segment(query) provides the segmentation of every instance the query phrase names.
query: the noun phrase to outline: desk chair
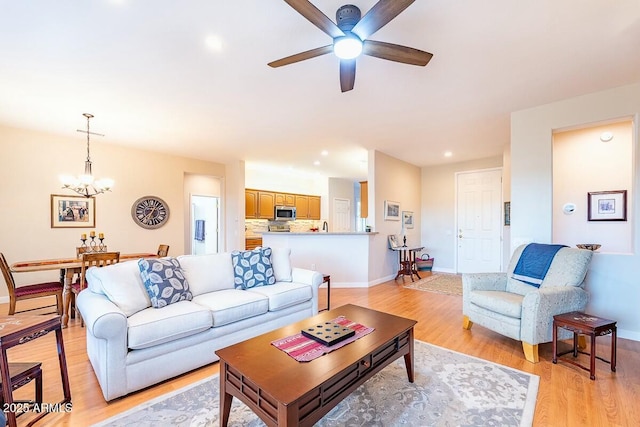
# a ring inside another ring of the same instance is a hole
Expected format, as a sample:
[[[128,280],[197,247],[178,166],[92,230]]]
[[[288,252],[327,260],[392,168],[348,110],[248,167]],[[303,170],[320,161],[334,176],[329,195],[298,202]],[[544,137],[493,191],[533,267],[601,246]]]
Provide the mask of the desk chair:
[[[63,287],[62,283],[58,282],[47,282],[17,287],[9,266],[3,254],[0,252],[0,266],[7,286],[10,299],[9,315],[35,310],[42,308],[52,307],[55,305],[50,305],[16,312],[16,301],[51,296],[56,296],[57,313],[63,315],[63,301],[62,297]]]
[[[168,256],[169,246],[170,245],[160,244],[158,248],[157,255],[160,257],[164,257]]]
[[[79,280],[71,285],[72,296],[74,311],[78,309],[75,306],[75,298],[80,292],[86,288],[85,274],[87,269],[91,267],[101,267],[114,264],[119,262],[120,252],[95,252],[91,253],[82,253],[82,262]],[[83,328],[84,324],[83,319],[81,317],[81,325]],[[81,316],[78,311],[78,315]]]

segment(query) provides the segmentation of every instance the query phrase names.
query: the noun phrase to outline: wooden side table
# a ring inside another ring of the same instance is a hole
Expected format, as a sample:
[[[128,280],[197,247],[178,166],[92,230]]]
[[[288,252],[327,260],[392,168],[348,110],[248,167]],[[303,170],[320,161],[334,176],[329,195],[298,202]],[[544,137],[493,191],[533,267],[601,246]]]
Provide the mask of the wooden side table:
[[[415,246],[411,247],[403,246],[392,248],[390,249],[399,253],[399,269],[396,276],[394,280],[396,280],[402,275],[404,281],[404,276],[410,276],[411,280],[414,281],[413,276],[414,274],[420,279],[417,268],[415,263],[416,257],[416,253],[422,250],[425,247],[419,246],[421,247]]]
[[[39,404],[43,403],[42,378],[41,362],[28,362],[24,363],[9,363],[9,371],[11,379],[11,386],[13,391],[29,383],[35,379],[35,397],[34,401]],[[4,404],[4,396],[0,394],[0,403]]]
[[[59,315],[48,316],[26,315],[15,315],[13,316],[0,316],[0,376],[2,383],[2,393],[5,406],[11,408],[14,403],[12,389],[11,373],[7,357],[7,350],[46,335],[50,332],[55,332],[64,399],[59,403],[63,406],[71,403],[71,395],[63,340],[61,319]],[[17,427],[16,412],[6,411],[8,426]],[[28,424],[32,425],[46,415],[44,411]]]
[[[555,365],[558,360],[574,365],[582,369],[590,371],[590,379],[595,381],[595,360],[596,358],[610,364],[612,373],[616,371],[616,354],[617,332],[616,321],[602,318],[577,311],[553,316],[553,357],[552,361]],[[558,354],[557,349],[557,333],[559,327],[573,332],[573,348],[567,351]],[[596,355],[596,337],[611,334],[612,334],[611,351],[611,359],[607,360]],[[576,361],[568,358],[560,358],[558,357],[572,352],[575,359],[578,355],[578,353],[590,355],[590,368],[584,367]],[[578,350],[578,334],[590,335],[590,351],[589,353]]]

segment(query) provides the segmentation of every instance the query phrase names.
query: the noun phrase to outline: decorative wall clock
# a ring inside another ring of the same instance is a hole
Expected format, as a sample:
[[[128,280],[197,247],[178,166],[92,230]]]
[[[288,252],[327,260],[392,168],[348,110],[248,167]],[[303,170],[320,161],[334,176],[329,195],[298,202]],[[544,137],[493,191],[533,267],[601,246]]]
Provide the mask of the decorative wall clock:
[[[158,197],[152,196],[144,196],[134,202],[131,209],[131,214],[135,223],[144,228],[149,229],[154,229],[159,228],[166,224],[169,218],[170,212],[168,204],[165,201]]]

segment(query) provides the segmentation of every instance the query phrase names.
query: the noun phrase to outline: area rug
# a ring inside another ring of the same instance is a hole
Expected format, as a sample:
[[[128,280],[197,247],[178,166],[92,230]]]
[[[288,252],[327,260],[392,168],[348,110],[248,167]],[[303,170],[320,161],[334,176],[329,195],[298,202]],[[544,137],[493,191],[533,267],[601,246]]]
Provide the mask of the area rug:
[[[462,296],[462,280],[461,275],[441,273],[433,273],[432,275],[425,277],[414,282],[405,282],[404,287],[406,288],[452,295]]]
[[[507,367],[422,342],[416,340],[414,353],[415,363],[415,383],[408,383],[403,358],[397,360],[370,379],[341,402],[315,425],[319,426],[498,426],[528,426],[532,424],[540,377]],[[100,427],[131,426],[219,426],[219,379],[216,375],[177,391],[160,397],[95,425]],[[247,407],[234,398],[228,426],[264,426],[263,422]]]

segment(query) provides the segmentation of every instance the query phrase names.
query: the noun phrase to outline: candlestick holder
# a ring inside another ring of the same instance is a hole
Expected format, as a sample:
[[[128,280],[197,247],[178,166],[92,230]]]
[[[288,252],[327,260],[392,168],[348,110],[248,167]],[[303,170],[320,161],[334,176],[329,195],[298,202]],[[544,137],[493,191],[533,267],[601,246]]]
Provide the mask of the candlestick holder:
[[[99,237],[100,242],[98,246],[100,252],[104,252],[106,251],[106,247],[103,242],[104,238],[103,237]]]
[[[87,250],[87,246],[86,242],[87,240],[88,239],[84,238],[79,239],[82,241],[81,248],[85,248],[84,249],[83,251],[86,252]]]
[[[97,251],[97,247],[98,245],[96,241],[95,240],[95,236],[90,236],[91,240],[89,244],[89,245],[91,252],[95,252]]]

